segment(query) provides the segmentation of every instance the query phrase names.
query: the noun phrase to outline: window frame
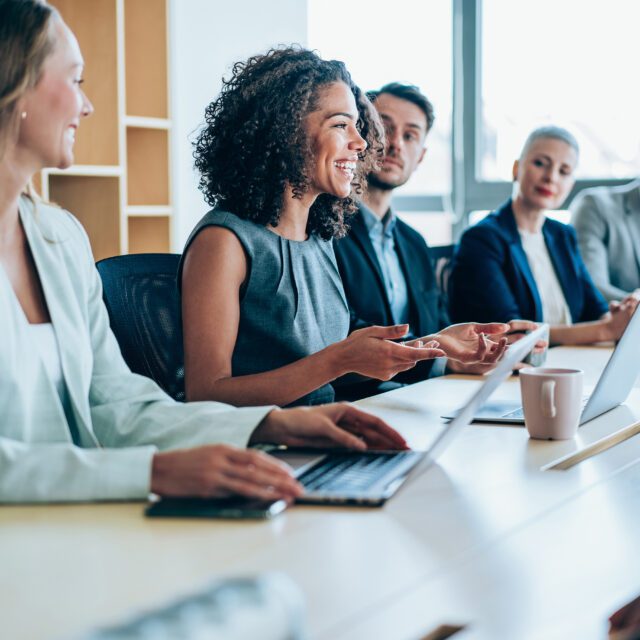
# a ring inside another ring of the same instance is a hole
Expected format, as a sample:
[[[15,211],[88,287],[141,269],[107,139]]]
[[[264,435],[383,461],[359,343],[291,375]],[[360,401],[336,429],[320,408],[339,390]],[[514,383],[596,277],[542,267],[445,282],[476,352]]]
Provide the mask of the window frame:
[[[511,195],[512,185],[510,181],[495,181],[479,179],[479,156],[482,121],[481,104],[482,70],[482,10],[483,0],[452,0],[452,106],[452,149],[451,194],[431,195],[393,196],[393,207],[400,211],[453,212],[452,235],[455,243],[468,225],[469,213],[478,210],[491,210]],[[635,178],[615,179],[578,179],[565,203],[566,208],[579,191],[593,186],[614,186],[626,184]]]

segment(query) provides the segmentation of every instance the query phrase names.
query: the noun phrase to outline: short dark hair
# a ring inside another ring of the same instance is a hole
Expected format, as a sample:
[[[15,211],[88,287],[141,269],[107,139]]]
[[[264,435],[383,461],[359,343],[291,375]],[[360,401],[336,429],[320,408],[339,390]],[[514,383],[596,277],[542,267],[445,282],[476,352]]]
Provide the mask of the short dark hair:
[[[358,155],[360,159],[353,185],[354,192],[360,193],[369,172],[384,152],[384,133],[378,114],[364,93],[353,82],[344,64],[334,60],[323,60],[314,52],[298,46],[276,48],[234,65],[231,78],[223,81],[222,93],[206,108],[204,125],[194,145],[195,165],[201,175],[199,186],[209,205],[223,207],[241,217],[266,226],[279,224],[287,184],[292,187],[294,197],[300,198],[309,188],[314,156],[305,128],[305,117],[316,109],[321,89],[335,82],[344,82],[353,93],[358,113],[357,129],[367,143],[367,148]],[[307,231],[326,239],[346,234],[345,218],[356,210],[355,200],[351,197],[339,198],[325,192],[317,197],[310,210]]]
[[[427,133],[431,130],[435,120],[434,108],[430,101],[419,89],[416,85],[406,84],[395,82],[385,84],[380,89],[367,92],[368,99],[375,103],[376,99],[382,94],[388,94],[398,98],[406,100],[414,104],[420,108],[425,115],[427,123]]]

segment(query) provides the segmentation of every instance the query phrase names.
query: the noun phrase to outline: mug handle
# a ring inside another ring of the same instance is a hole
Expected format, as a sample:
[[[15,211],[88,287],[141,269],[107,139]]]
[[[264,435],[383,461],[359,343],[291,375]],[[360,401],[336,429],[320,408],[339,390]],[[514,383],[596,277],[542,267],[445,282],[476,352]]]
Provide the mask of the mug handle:
[[[543,417],[548,418],[556,418],[556,407],[554,401],[554,393],[556,384],[555,380],[546,380],[542,383],[541,392],[541,409]]]

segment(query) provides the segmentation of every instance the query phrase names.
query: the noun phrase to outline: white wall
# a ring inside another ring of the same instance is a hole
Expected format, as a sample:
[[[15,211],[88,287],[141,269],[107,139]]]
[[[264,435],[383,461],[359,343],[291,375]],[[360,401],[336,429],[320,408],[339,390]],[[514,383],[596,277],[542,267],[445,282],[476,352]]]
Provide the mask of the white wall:
[[[198,177],[193,167],[191,139],[202,122],[206,105],[219,93],[222,75],[228,76],[232,64],[275,45],[296,43],[307,45],[307,4],[305,0],[169,0],[169,59],[171,116],[173,121],[173,142],[171,166],[171,177],[174,207],[173,250],[180,252],[191,229],[208,208],[197,186]]]

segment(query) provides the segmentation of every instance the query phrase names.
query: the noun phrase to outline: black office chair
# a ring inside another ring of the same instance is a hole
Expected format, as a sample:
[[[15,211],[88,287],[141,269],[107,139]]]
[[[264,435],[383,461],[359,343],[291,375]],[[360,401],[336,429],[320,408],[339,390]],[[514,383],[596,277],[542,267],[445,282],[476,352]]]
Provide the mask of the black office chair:
[[[441,293],[445,298],[447,297],[448,283],[452,265],[452,260],[456,245],[448,245],[429,247],[430,256],[435,274],[438,287]]]
[[[175,283],[180,254],[133,254],[109,258],[99,261],[96,265],[103,283],[104,299],[109,315],[112,329],[118,341],[124,358],[132,371],[152,378],[175,400],[184,401],[184,360],[180,297]]]

